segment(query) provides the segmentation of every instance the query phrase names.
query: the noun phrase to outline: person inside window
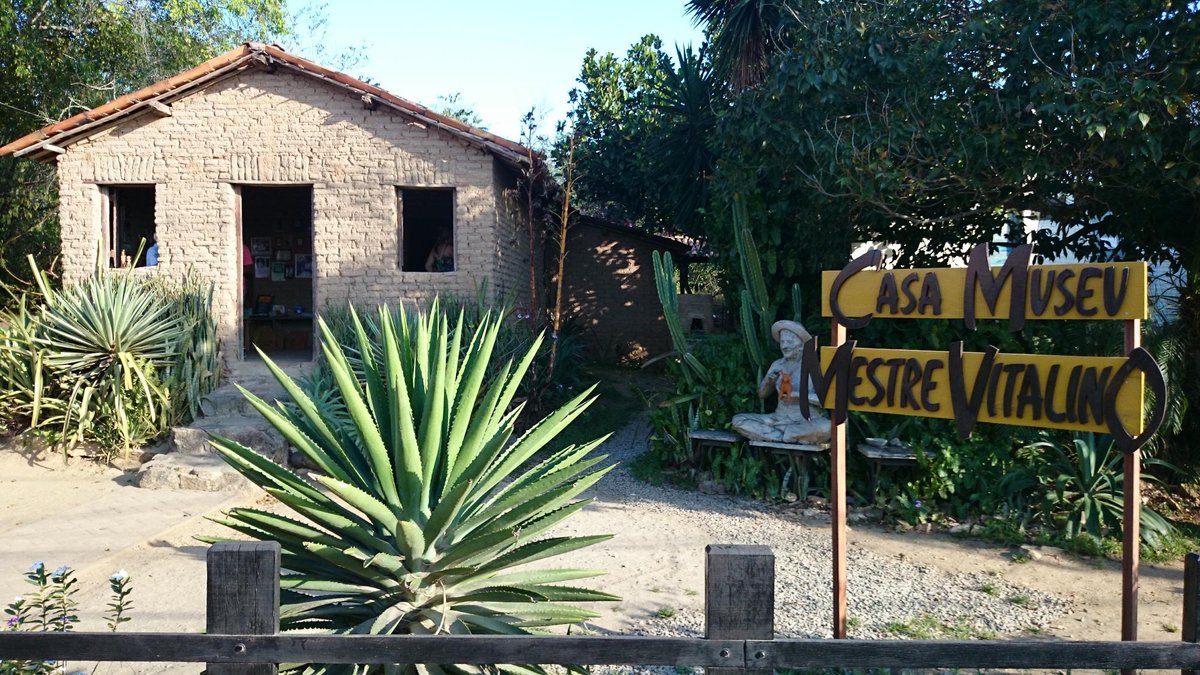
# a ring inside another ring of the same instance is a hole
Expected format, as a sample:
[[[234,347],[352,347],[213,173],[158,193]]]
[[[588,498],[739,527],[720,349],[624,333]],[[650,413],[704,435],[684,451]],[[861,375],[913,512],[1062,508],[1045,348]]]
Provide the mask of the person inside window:
[[[146,251],[146,266],[157,266],[159,258],[159,245],[157,239],[157,235],[156,233],[152,235],[153,239],[153,243]]]
[[[438,237],[427,258],[424,269],[428,272],[449,272],[454,270],[454,255],[453,238],[451,232],[446,229],[439,233]]]

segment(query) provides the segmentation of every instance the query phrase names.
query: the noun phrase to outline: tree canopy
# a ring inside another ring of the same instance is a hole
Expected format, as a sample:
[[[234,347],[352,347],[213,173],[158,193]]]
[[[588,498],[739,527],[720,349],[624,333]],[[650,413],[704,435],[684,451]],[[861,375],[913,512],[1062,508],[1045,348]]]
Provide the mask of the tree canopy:
[[[960,3],[938,0],[689,0],[688,7],[706,32],[701,65],[716,74],[706,96],[678,97],[669,85],[680,81],[684,65],[659,57],[652,93],[630,97],[613,84],[642,59],[588,56],[580,77],[581,93],[572,94],[580,146],[590,149],[580,159],[578,189],[592,202],[649,227],[687,226],[704,236],[726,269],[737,270],[730,211],[735,199],[744,202],[776,305],[786,306],[786,289],[794,282],[813,289],[820,270],[841,268],[857,242],[885,242],[896,246],[903,266],[941,265],[981,242],[1026,239],[1022,219],[1031,215],[1054,226],[1034,233],[1035,251],[1050,260],[1065,253],[1085,259],[1146,259],[1185,272],[1175,330],[1188,341],[1181,382],[1200,382],[1200,163],[1200,5],[1184,0],[1117,0],[1101,3],[1058,3],[1035,0]],[[694,155],[658,152],[665,138],[683,138]],[[665,185],[690,185],[700,197],[693,201],[672,199]],[[620,101],[620,106],[595,105],[596,101]]]

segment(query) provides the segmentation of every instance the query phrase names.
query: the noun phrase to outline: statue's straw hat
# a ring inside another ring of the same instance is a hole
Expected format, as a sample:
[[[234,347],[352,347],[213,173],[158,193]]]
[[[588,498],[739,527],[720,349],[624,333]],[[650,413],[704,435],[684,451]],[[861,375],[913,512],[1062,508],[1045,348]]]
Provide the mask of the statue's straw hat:
[[[780,320],[773,324],[771,330],[772,336],[775,341],[779,342],[782,331],[786,330],[800,337],[802,342],[806,342],[812,338],[811,334],[807,331],[803,325],[798,322],[789,320]]]

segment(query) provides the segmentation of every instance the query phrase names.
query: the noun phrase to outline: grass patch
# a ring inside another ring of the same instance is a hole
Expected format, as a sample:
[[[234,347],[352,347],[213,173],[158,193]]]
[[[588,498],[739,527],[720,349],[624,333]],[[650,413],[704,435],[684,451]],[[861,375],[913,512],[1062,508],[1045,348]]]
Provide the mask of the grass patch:
[[[1028,595],[1022,594],[1016,594],[1008,598],[1009,602],[1014,605],[1025,608],[1029,608],[1032,607],[1032,600]]]
[[[885,624],[884,629],[891,634],[902,638],[926,640],[944,638],[965,640],[970,639],[992,640],[996,638],[996,634],[992,631],[976,628],[961,617],[952,622],[946,622],[935,616],[927,613],[905,621],[891,622]]]
[[[655,617],[662,619],[668,619],[674,617],[677,611],[673,608],[668,606],[664,606],[659,608],[655,613]]]
[[[684,473],[665,465],[660,457],[650,452],[646,452],[639,455],[629,462],[627,467],[631,475],[636,479],[654,486],[667,485],[684,488],[695,488],[695,481]]]
[[[984,594],[995,596],[998,592],[998,588],[994,584],[985,582],[977,589],[981,592],[986,593]]]

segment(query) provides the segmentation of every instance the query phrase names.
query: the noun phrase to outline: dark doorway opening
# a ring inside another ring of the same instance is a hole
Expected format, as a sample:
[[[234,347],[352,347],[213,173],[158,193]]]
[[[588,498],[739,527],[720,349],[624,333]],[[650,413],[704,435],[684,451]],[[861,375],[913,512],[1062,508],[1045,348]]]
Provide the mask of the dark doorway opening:
[[[267,187],[243,186],[239,188],[242,253],[243,309],[243,345],[245,358],[257,358],[256,346],[273,359],[289,361],[309,361],[312,357],[316,265],[313,254],[312,186]]]

